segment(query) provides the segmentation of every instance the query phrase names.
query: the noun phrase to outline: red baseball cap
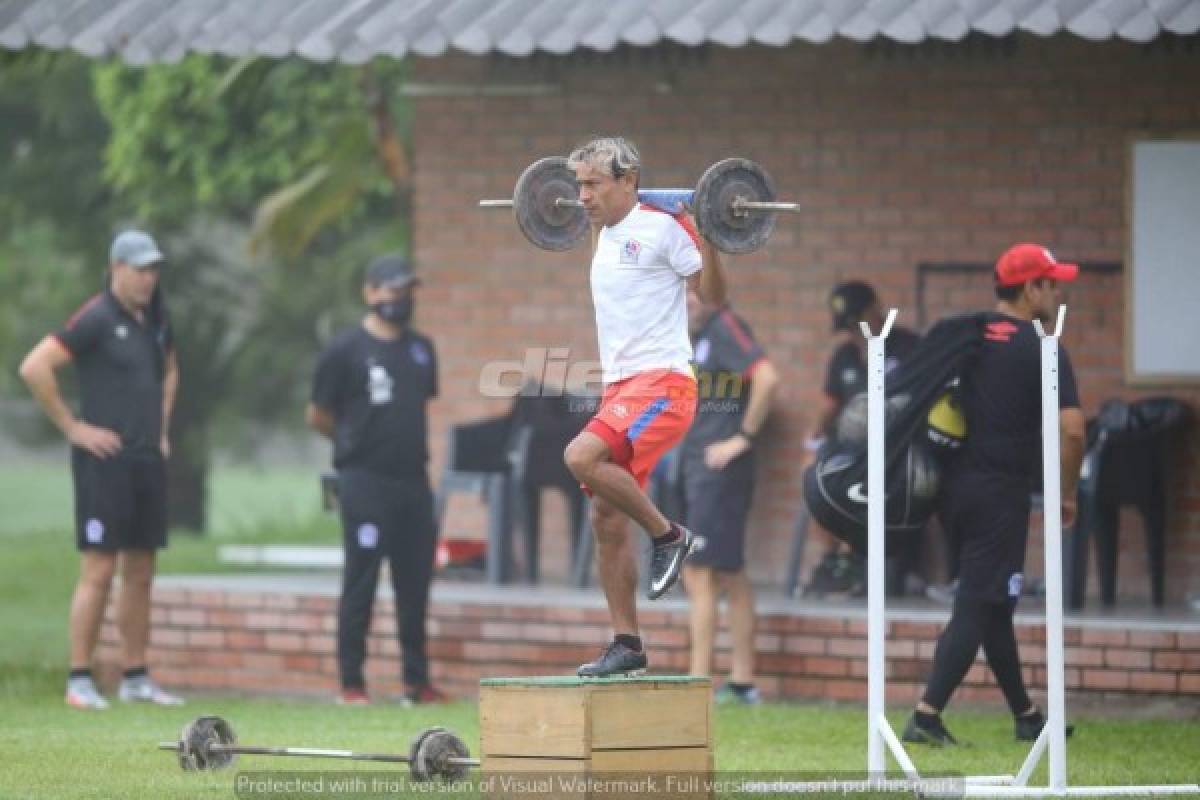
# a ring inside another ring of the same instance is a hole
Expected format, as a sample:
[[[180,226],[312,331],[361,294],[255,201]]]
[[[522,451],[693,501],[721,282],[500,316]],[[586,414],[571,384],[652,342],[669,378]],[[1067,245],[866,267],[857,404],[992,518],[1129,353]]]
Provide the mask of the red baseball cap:
[[[1059,263],[1048,249],[1038,244],[1022,243],[1011,247],[999,258],[995,266],[995,282],[1001,286],[1017,286],[1033,280],[1048,278],[1060,281],[1072,281],[1077,277],[1079,269],[1077,264]]]

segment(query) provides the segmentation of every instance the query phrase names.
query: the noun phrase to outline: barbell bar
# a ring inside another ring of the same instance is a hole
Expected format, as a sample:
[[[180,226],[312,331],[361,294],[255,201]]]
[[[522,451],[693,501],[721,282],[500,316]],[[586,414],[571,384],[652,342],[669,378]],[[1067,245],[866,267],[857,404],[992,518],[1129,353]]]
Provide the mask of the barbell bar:
[[[239,744],[231,725],[219,716],[201,716],[185,725],[177,742],[159,742],[158,750],[177,752],[181,768],[189,771],[222,769],[231,765],[236,755],[257,755],[324,758],[408,764],[413,780],[423,782],[435,779],[454,781],[464,777],[469,767],[479,767],[480,760],[470,757],[469,749],[459,737],[441,726],[424,729],[413,741],[408,754],[369,753],[338,749],[262,746]]]
[[[773,180],[760,165],[747,159],[731,158],[716,162],[703,174],[695,189],[648,189],[637,192],[640,202],[670,213],[693,211],[701,233],[724,253],[745,253],[757,250],[766,242],[774,228],[776,212],[800,212],[799,203],[776,201]],[[512,208],[519,228],[530,242],[543,249],[562,251],[575,247],[586,235],[589,225],[580,200],[574,174],[563,157],[549,157],[538,160],[525,169],[518,179],[511,199],[486,199],[478,201],[481,208]]]

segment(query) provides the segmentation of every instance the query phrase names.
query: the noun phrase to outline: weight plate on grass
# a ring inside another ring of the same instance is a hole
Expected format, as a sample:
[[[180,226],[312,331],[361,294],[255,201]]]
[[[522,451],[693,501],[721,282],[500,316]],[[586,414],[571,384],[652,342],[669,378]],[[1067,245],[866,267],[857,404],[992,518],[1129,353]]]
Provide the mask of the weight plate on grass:
[[[236,745],[236,736],[230,724],[219,716],[202,716],[186,724],[181,732],[178,755],[180,766],[185,770],[212,770],[226,768],[234,762],[235,754],[212,749],[211,745]]]

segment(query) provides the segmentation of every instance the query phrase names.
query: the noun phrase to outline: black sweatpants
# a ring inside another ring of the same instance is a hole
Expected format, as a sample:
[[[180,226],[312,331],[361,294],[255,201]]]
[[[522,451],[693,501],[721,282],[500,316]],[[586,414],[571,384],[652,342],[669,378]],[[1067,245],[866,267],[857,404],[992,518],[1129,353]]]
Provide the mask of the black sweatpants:
[[[343,526],[345,562],[338,614],[338,656],[341,681],[343,688],[365,687],[363,668],[366,655],[366,641],[381,563],[386,556],[389,562],[399,640],[403,659],[403,680],[410,688],[429,682],[426,652],[426,617],[436,541],[436,528],[433,515],[433,497],[426,475],[403,480],[349,469],[338,472],[338,492]]]
[[[1030,494],[1027,482],[1002,476],[963,471],[950,478],[943,496],[943,522],[947,525],[951,540],[959,544],[959,585],[951,619],[937,642],[932,673],[922,700],[941,712],[969,669],[982,645],[987,661],[1014,715],[1024,713],[1032,706],[1024,684],[1012,618],[1022,590],[1024,561],[1030,514]]]

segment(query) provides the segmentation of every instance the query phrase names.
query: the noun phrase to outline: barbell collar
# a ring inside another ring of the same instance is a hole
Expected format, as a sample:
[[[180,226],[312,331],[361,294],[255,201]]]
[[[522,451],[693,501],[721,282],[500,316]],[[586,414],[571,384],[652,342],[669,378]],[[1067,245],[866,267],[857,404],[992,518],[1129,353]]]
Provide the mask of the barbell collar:
[[[731,204],[735,212],[744,211],[778,212],[782,211],[791,212],[799,212],[801,209],[799,203],[790,202],[764,201],[751,201],[738,197]]]

